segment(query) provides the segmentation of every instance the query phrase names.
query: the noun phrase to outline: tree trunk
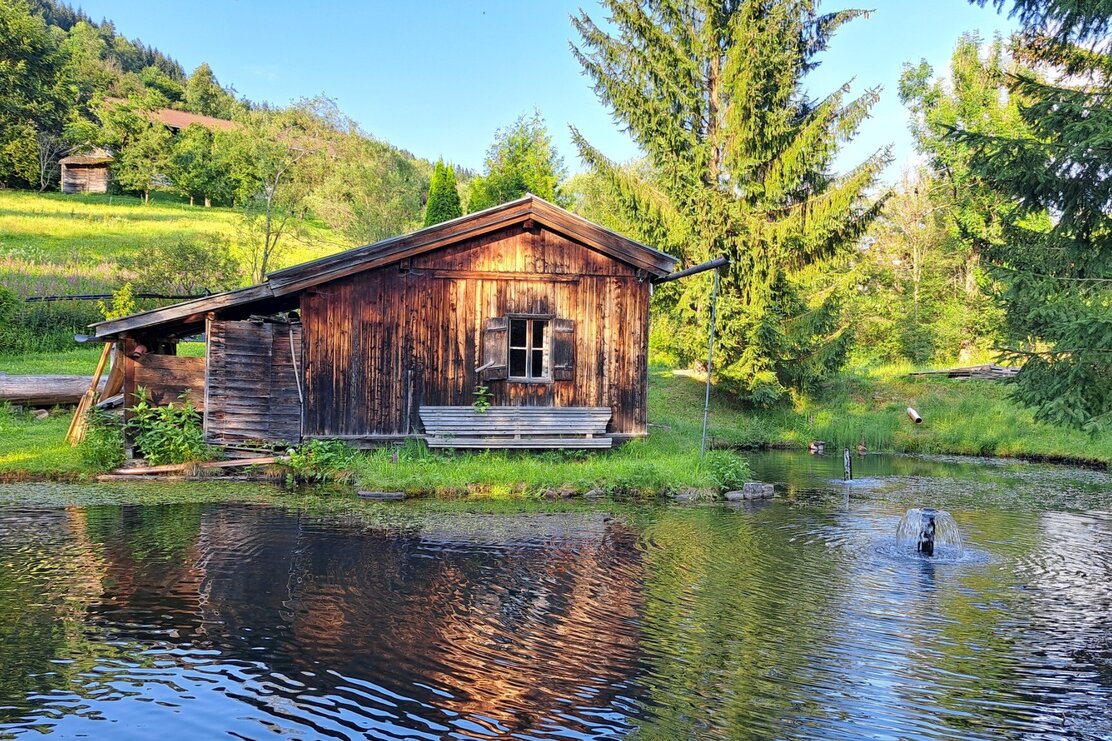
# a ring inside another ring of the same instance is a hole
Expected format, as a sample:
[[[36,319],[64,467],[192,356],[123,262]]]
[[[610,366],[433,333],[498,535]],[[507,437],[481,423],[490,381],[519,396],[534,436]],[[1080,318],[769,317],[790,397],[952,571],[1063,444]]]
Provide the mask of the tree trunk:
[[[149,196],[150,194],[148,189],[144,189],[144,205],[149,205]]]
[[[206,208],[210,208],[211,206],[211,200],[210,198],[207,194],[204,198],[204,207]]]

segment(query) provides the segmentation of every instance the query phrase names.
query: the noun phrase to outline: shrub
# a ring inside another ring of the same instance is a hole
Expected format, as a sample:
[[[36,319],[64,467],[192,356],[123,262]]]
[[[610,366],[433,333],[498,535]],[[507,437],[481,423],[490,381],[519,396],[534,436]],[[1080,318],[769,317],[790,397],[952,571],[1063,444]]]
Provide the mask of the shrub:
[[[145,389],[139,387],[136,392],[137,402],[131,409],[132,417],[126,427],[133,437],[136,446],[151,465],[176,464],[207,460],[215,458],[215,450],[205,443],[201,416],[191,401],[183,398],[179,404],[157,406],[152,403]]]
[[[750,469],[747,461],[732,451],[724,450],[713,450],[708,452],[703,462],[708,477],[722,490],[731,490],[738,489],[750,479]]]
[[[291,485],[341,483],[349,481],[354,477],[351,468],[355,460],[356,452],[341,440],[329,440],[311,439],[290,450],[287,466],[291,470],[286,482]]]
[[[122,421],[118,416],[93,408],[86,415],[87,426],[85,436],[78,449],[82,461],[87,467],[99,471],[105,471],[120,467],[125,461],[123,427]]]
[[[0,285],[0,354],[20,354],[73,349],[77,347],[74,341],[74,334],[87,332],[87,325],[100,320],[101,316],[92,306],[75,301],[32,303],[25,303],[14,291]]]

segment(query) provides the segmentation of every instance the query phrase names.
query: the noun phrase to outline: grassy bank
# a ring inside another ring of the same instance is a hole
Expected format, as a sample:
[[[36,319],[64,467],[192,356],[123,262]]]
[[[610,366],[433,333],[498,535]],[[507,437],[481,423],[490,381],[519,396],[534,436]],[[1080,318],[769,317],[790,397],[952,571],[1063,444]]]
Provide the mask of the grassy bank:
[[[98,293],[120,285],[117,264],[121,258],[132,257],[159,244],[222,237],[239,250],[240,216],[232,209],[194,206],[161,193],[147,206],[140,199],[126,196],[45,194],[0,190],[0,283],[23,295]],[[334,242],[325,228],[319,225],[313,229],[313,240],[291,242],[290,250],[281,257],[284,264],[291,264],[334,252],[344,246]]]
[[[887,368],[847,372],[816,396],[801,398],[791,407],[764,412],[741,408],[723,393],[713,392],[709,428],[713,446],[745,448],[777,447],[804,448],[810,440],[822,439],[832,448],[863,443],[872,451],[989,455],[1065,461],[1107,466],[1112,462],[1112,435],[1095,436],[1035,422],[1030,412],[1009,400],[1005,383],[906,377],[910,368]],[[500,452],[465,453],[431,452],[417,444],[360,453],[352,467],[357,485],[369,489],[501,497],[557,491],[660,491],[691,487],[714,488],[722,472],[699,461],[698,452],[704,387],[700,379],[656,364],[650,374],[650,437],[608,452],[573,451],[540,453]],[[93,475],[63,441],[68,419],[66,413],[41,421],[9,411],[0,412],[0,476],[52,476],[76,478]],[[59,359],[52,354],[20,358],[20,372],[57,372]],[[84,350],[66,355],[83,362],[65,366],[67,372],[90,373],[97,355]],[[923,425],[913,425],[904,411],[911,405],[924,417]]]
[[[1093,436],[1079,431],[1036,422],[1031,411],[1010,400],[1008,385],[1002,382],[907,376],[912,366],[892,366],[875,369],[849,370],[816,394],[801,397],[789,408],[757,411],[738,408],[726,394],[712,395],[711,428],[716,445],[746,448],[773,447],[804,448],[812,440],[824,440],[829,447],[854,447],[862,442],[871,451],[997,456],[1077,463],[1107,467],[1112,463],[1112,434]],[[670,410],[687,410],[702,405],[703,386],[696,378],[673,375],[669,369],[657,368],[651,388],[651,406],[658,411],[654,421],[665,421]],[[916,409],[925,421],[915,426],[905,413],[908,406]]]

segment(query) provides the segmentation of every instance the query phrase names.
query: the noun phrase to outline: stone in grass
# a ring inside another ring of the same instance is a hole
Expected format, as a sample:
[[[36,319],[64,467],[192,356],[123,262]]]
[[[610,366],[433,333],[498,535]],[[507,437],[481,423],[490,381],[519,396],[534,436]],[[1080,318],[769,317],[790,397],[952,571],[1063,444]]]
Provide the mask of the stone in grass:
[[[403,500],[406,496],[404,492],[371,491],[365,490],[360,490],[357,495],[361,498],[371,500]]]
[[[548,488],[543,491],[542,496],[546,499],[562,499],[574,497],[577,493],[576,489],[569,485],[565,485],[558,488]]]
[[[49,418],[50,414],[49,410],[43,409],[37,409],[31,414],[35,419],[41,421]]]
[[[591,499],[600,499],[605,497],[606,495],[602,490],[596,489],[591,489],[584,494],[584,498]]]

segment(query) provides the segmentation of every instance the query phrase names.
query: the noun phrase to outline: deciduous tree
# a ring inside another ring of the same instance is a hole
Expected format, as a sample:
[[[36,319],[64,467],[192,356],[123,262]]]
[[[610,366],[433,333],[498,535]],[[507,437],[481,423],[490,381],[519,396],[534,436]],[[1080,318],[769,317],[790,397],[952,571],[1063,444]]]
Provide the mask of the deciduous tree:
[[[556,151],[539,111],[517,118],[512,125],[498,130],[486,157],[484,173],[471,181],[468,208],[469,212],[479,211],[520,197],[529,192],[547,200],[565,204],[558,188],[566,174],[562,159]]]
[[[236,157],[249,166],[250,170],[241,174],[239,181],[243,232],[252,279],[260,282],[304,222],[313,190],[322,181],[325,163],[328,159],[328,141],[330,134],[327,119],[334,107],[329,100],[306,100],[284,109],[249,111],[240,122],[240,127],[225,140],[225,145],[239,151]]]

